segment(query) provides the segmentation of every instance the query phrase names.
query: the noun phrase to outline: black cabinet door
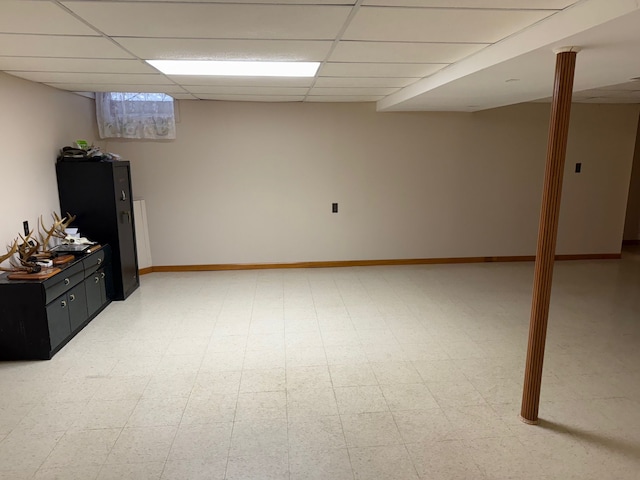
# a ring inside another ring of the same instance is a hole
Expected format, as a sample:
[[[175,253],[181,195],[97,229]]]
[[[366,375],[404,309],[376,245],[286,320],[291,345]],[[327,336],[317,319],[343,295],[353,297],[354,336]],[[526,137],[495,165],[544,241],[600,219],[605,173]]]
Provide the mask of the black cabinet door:
[[[67,295],[68,299],[69,317],[71,332],[75,332],[83,323],[87,321],[88,315],[86,294],[84,285],[80,284],[69,291]]]
[[[69,309],[67,296],[66,294],[57,298],[46,307],[48,325],[49,329],[50,349],[53,350],[57,348],[71,334],[71,330],[69,318]]]
[[[115,202],[117,206],[118,238],[120,260],[120,264],[122,279],[122,287],[125,297],[135,290],[139,283],[138,275],[137,256],[135,242],[130,240],[135,238],[134,230],[133,207],[133,201],[131,197],[131,188],[128,168],[117,166],[114,170]]]

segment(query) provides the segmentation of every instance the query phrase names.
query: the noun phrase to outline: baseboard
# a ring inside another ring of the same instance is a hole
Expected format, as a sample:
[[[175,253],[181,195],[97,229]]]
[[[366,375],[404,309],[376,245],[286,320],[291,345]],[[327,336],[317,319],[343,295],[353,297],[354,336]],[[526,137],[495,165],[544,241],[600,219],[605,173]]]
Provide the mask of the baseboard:
[[[218,264],[154,266],[141,270],[140,275],[155,272],[180,272],[213,271],[244,270],[269,269],[318,268],[354,267],[363,266],[388,266],[442,264],[509,262],[530,262],[536,260],[534,255],[526,256],[505,256],[471,257],[434,258],[412,259],[353,260],[347,261],[326,261],[283,263],[245,264]],[[610,254],[574,254],[556,255],[556,260],[560,261],[577,260],[586,260],[621,259],[621,253],[612,253]]]
[[[623,244],[622,242],[623,247],[626,246],[633,246],[640,245],[640,239],[635,239],[633,240],[623,240]]]
[[[147,268],[139,269],[139,275],[143,275],[151,273],[154,271],[153,267],[145,267]]]

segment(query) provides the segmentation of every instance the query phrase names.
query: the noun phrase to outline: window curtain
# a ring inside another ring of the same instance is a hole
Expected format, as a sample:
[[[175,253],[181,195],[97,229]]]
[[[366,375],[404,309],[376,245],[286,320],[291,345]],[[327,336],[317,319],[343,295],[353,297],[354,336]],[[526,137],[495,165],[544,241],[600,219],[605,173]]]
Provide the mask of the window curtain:
[[[173,98],[165,94],[152,93],[96,92],[96,112],[100,138],[160,139],[176,139],[174,108]]]

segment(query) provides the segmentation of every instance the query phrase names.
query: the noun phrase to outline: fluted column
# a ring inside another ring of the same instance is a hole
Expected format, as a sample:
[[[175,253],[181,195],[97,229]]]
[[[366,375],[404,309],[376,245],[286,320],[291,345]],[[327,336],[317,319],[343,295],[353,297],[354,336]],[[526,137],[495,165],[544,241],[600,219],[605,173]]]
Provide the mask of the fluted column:
[[[545,175],[536,256],[532,303],[521,413],[520,417],[524,423],[537,424],[546,335],[556,244],[564,167],[566,151],[577,48],[569,47],[557,53],[553,96],[549,132]]]

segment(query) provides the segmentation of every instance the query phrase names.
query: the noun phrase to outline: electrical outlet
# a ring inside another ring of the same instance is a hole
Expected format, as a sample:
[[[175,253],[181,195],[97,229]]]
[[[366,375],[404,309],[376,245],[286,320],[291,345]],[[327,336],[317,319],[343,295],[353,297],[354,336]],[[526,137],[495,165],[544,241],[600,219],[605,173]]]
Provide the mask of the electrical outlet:
[[[332,213],[338,213],[338,203],[332,203]]]
[[[29,229],[29,225],[28,221],[24,221],[23,223],[23,227],[24,235],[26,236],[28,235],[30,230]]]

